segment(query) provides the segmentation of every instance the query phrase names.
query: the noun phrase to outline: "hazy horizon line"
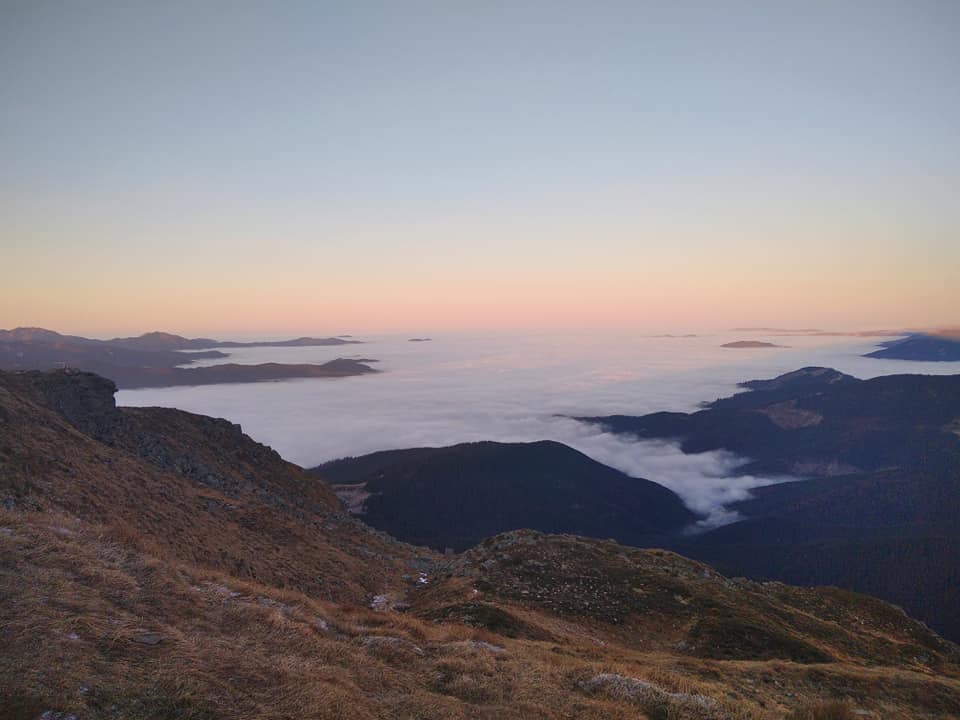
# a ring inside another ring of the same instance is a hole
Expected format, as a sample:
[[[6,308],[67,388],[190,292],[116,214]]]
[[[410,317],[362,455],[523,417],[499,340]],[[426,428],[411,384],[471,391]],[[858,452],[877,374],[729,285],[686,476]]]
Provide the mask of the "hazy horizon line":
[[[865,325],[854,328],[832,326],[777,326],[761,324],[702,326],[650,326],[630,325],[558,326],[554,325],[526,326],[461,326],[427,327],[422,326],[341,328],[322,330],[299,327],[192,329],[178,329],[165,326],[143,326],[135,329],[125,326],[108,329],[97,329],[21,323],[0,328],[0,332],[28,329],[46,330],[65,335],[100,340],[136,337],[152,333],[165,333],[190,338],[205,338],[221,340],[242,339],[286,339],[303,337],[398,336],[424,337],[436,334],[453,335],[496,333],[501,334],[607,334],[620,332],[645,335],[652,338],[735,333],[751,333],[771,335],[814,335],[843,337],[899,335],[915,332],[936,333],[956,332],[960,327],[959,320],[956,324],[936,323],[909,326],[889,324]]]

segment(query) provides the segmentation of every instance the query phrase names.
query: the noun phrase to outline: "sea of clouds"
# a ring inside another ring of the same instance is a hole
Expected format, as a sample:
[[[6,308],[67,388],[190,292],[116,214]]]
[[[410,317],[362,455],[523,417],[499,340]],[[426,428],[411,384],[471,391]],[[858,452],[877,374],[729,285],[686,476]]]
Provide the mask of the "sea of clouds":
[[[308,468],[331,459],[387,449],[445,445],[478,440],[514,441],[557,440],[627,474],[656,481],[674,490],[692,509],[706,517],[703,526],[716,526],[737,518],[725,506],[748,496],[751,488],[796,478],[743,476],[736,471],[747,460],[723,451],[684,455],[674,443],[643,441],[602,432],[599,428],[564,417],[695,410],[700,403],[737,392],[739,381],[769,377],[810,365],[833,367],[861,378],[896,373],[960,373],[960,363],[919,363],[863,358],[878,341],[847,337],[765,336],[754,333],[704,334],[693,337],[656,337],[637,334],[522,334],[439,335],[430,342],[409,342],[406,335],[364,338],[366,344],[309,348],[243,348],[230,351],[230,358],[198,363],[323,362],[338,357],[376,358],[380,374],[357,377],[120,391],[118,404],[136,406],[161,405],[224,418],[240,424],[248,435],[276,449],[285,458]],[[764,340],[791,347],[768,349],[726,349],[721,344],[738,339]]]

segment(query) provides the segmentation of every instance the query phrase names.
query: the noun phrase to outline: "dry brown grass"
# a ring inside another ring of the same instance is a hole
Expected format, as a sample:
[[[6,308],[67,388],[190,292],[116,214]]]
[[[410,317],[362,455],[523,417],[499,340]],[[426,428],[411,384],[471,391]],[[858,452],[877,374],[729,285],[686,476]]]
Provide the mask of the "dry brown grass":
[[[199,565],[275,587],[293,587],[332,600],[360,602],[387,586],[402,587],[401,576],[412,571],[407,563],[416,554],[431,554],[404,546],[336,512],[310,513],[300,507],[304,486],[323,487],[322,483],[263,449],[271,464],[257,471],[250,459],[252,441],[227,434],[222,446],[211,445],[207,419],[171,411],[159,411],[155,438],[183,452],[192,444],[203,464],[238,479],[234,487],[218,490],[153,465],[119,447],[110,447],[75,429],[60,415],[31,401],[32,391],[11,375],[0,372],[0,468],[0,496],[15,498],[18,508],[56,511],[95,522],[117,539],[166,561]],[[313,492],[311,505],[322,507],[328,492]]]
[[[738,586],[714,577],[704,579],[703,567],[668,553],[630,551],[608,543],[554,539],[543,545],[565,553],[550,567],[583,561],[578,575],[626,572],[618,563],[640,562],[652,573],[642,609],[614,625],[595,615],[555,612],[518,592],[510,597],[474,587],[477,577],[433,572],[427,588],[403,577],[415,555],[431,555],[384,539],[346,518],[288,512],[251,496],[231,497],[150,467],[127,453],[104,446],[9,393],[0,382],[0,494],[18,498],[15,512],[0,512],[0,719],[33,720],[46,710],[77,713],[82,720],[332,719],[363,720],[538,718],[713,720],[779,720],[802,707],[844,696],[884,720],[948,718],[960,708],[960,669],[936,655],[937,667],[897,655],[926,641],[919,630],[901,631],[902,619],[883,605],[862,605],[859,618],[871,624],[856,635],[841,631],[857,598],[815,591]],[[755,622],[782,623],[838,656],[838,662],[814,665],[786,660],[718,660],[683,652],[677,645],[698,618],[684,615],[735,612],[738,601]],[[431,611],[479,599],[523,631],[511,637],[493,628],[431,619]],[[386,593],[414,604],[408,612],[376,611],[367,606],[373,593]],[[152,633],[163,637],[159,644],[144,644]]]
[[[828,701],[804,706],[793,711],[787,716],[786,720],[856,720],[856,716],[852,708],[848,703],[840,701]]]
[[[3,565],[0,574],[0,619],[5,645],[0,660],[0,691],[8,717],[34,718],[45,709],[78,712],[82,718],[307,718],[635,718],[640,710],[650,718],[742,720],[781,720],[794,696],[798,705],[837,690],[873,699],[878,718],[946,717],[922,708],[939,695],[941,707],[959,697],[956,683],[881,669],[812,667],[786,663],[720,662],[678,657],[617,644],[598,645],[565,621],[540,618],[558,638],[554,641],[514,640],[458,624],[429,622],[407,615],[327,602],[291,589],[278,589],[185,563],[170,563],[139,552],[97,526],[48,513],[16,513],[0,516],[9,533],[0,534]],[[654,685],[653,701],[583,683],[606,673]],[[152,647],[135,641],[146,632],[161,632],[165,640]],[[710,698],[709,708],[685,701],[683,696]]]
[[[5,699],[4,712],[32,718],[44,709],[79,712],[84,717],[162,718],[171,716],[197,718],[232,716],[262,718],[516,717],[523,707],[549,717],[569,716],[571,703],[608,710],[604,704],[581,697],[538,667],[519,657],[515,649],[494,653],[472,645],[478,639],[505,641],[461,626],[438,626],[407,617],[326,603],[289,590],[282,591],[195,568],[171,566],[108,539],[101,530],[65,517],[36,513],[3,517],[11,533],[0,536],[4,557],[16,565],[0,574],[0,590],[4,599],[2,622],[6,647],[0,663],[0,691]],[[147,646],[134,641],[149,630],[165,637],[159,645]],[[397,643],[370,642],[371,638],[397,639]]]

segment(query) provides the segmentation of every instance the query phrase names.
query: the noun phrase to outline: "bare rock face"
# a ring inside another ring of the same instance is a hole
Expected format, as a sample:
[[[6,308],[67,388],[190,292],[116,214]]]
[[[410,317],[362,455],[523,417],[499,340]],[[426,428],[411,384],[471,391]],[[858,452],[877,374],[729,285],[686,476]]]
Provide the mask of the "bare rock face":
[[[131,641],[138,644],[149,646],[155,646],[160,644],[165,639],[162,634],[155,632],[143,632],[131,638]]]
[[[119,419],[114,397],[117,387],[112,381],[95,374],[70,370],[48,372],[32,371],[21,375],[40,397],[43,404],[61,414],[73,425],[84,433],[100,438],[108,434],[116,425]]]

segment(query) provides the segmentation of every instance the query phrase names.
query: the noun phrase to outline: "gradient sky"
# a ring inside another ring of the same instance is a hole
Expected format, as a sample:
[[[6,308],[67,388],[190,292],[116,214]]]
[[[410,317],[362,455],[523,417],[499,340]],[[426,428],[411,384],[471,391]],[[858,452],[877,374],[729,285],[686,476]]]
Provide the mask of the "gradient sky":
[[[96,336],[148,330],[228,334],[475,328],[701,328],[759,324],[860,328],[957,324],[960,312],[960,1],[909,1],[500,2],[57,2],[0,0],[0,327],[35,325]]]

